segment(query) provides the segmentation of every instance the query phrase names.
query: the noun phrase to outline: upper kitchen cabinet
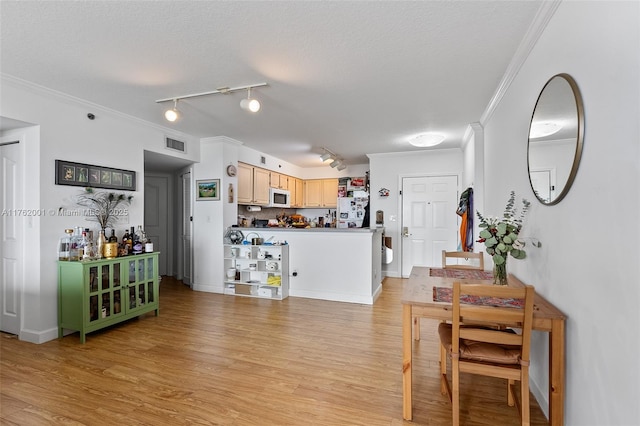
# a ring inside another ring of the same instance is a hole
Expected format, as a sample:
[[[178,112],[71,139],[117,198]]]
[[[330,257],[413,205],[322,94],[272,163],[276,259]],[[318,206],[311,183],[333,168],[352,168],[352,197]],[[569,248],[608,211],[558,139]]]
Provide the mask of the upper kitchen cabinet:
[[[333,208],[337,208],[338,184],[338,178],[332,178],[330,179],[322,179],[322,191],[323,203],[322,207]]]
[[[289,189],[291,196],[291,207],[304,207],[304,185],[302,179],[297,178],[289,177]]]
[[[268,205],[269,201],[269,193],[270,171],[242,163],[238,163],[238,204],[245,204]]]
[[[270,172],[270,186],[273,188],[283,189],[286,190],[290,190],[290,184],[288,180],[293,179],[286,175],[275,172]]]
[[[338,182],[338,178],[333,178],[329,179],[316,179],[304,181],[304,189],[305,207],[309,207],[336,208],[337,204]]]

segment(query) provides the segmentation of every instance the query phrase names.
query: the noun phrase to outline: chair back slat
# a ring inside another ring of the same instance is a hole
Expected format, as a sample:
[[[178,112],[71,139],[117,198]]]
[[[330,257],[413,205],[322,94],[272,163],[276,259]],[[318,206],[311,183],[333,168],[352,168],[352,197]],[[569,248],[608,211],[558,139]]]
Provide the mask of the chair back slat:
[[[484,270],[484,259],[483,252],[468,252],[450,251],[442,250],[442,268],[447,269],[461,269]],[[457,262],[459,259],[470,260],[475,263],[469,264],[462,264]],[[456,263],[448,263],[446,259],[455,259]]]

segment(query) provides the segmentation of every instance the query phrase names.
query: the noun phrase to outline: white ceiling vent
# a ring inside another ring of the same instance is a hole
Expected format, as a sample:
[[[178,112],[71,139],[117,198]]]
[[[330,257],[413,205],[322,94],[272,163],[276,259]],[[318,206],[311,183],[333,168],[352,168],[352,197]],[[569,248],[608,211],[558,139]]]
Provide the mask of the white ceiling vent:
[[[182,152],[185,152],[185,143],[171,138],[166,137],[166,146],[167,148]]]

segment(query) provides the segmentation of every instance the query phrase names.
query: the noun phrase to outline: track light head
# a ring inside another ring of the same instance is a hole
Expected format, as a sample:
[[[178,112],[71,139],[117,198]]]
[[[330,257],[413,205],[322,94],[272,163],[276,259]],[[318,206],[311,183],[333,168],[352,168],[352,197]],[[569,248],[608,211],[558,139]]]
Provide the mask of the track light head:
[[[344,170],[347,166],[343,163],[341,163],[341,164],[337,166],[337,170],[340,171]]]
[[[327,152],[326,152],[320,156],[322,162],[328,161],[326,160],[332,159],[333,155],[331,153]]]
[[[174,105],[172,109],[169,109],[165,111],[164,115],[166,120],[170,122],[174,122],[178,120],[180,117],[180,112],[177,108],[177,100],[178,99],[174,100]]]
[[[242,99],[240,103],[241,108],[245,110],[245,111],[254,112],[254,113],[260,110],[261,106],[259,101],[256,99],[252,99],[251,96],[251,88],[248,88],[248,96],[246,99]]]
[[[335,168],[341,165],[343,163],[340,160],[336,159],[334,159],[330,164],[331,167],[334,168]]]
[[[256,112],[260,110],[261,106],[259,101],[255,99],[242,99],[240,103],[241,108],[244,110],[251,112]]]

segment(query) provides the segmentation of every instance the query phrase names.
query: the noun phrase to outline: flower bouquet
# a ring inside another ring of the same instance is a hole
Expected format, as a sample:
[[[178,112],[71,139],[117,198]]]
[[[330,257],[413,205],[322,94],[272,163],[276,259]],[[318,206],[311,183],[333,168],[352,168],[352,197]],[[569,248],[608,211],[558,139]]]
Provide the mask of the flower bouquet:
[[[502,218],[492,217],[485,217],[479,212],[476,213],[480,221],[479,227],[481,228],[479,235],[480,239],[477,241],[485,244],[487,254],[491,255],[494,263],[494,284],[503,285],[507,285],[507,272],[506,270],[507,258],[509,254],[516,259],[524,259],[527,255],[524,249],[525,243],[518,237],[522,226],[523,220],[529,208],[531,203],[525,199],[522,199],[522,208],[519,212],[515,204],[515,191],[511,191],[509,199],[505,208],[504,213]]]

